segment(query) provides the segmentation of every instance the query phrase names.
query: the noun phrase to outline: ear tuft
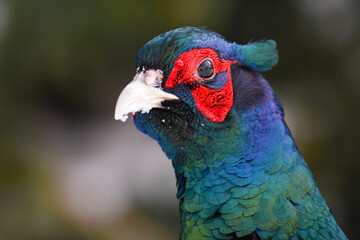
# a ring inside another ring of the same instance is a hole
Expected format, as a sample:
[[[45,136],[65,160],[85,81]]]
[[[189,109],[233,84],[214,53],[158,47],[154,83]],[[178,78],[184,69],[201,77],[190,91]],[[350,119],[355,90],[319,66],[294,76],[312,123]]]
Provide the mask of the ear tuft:
[[[237,49],[238,53],[236,55],[239,59],[241,61],[245,64],[256,70],[261,71],[266,71],[270,69],[277,64],[278,60],[278,53],[276,47],[276,42],[273,40],[267,40],[259,42],[249,43],[245,45],[237,45]]]

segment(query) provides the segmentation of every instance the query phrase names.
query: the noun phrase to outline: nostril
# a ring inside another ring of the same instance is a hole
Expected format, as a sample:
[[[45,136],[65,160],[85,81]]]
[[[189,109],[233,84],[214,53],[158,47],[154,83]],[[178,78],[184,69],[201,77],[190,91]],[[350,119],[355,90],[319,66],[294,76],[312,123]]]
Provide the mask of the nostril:
[[[156,74],[155,83],[154,87],[162,89],[161,88],[161,84],[163,80],[163,71],[159,70],[156,70]]]
[[[163,72],[160,70],[155,70],[151,69],[144,72],[143,80],[142,80],[145,85],[157,88],[159,88],[161,87],[161,83],[163,79]]]

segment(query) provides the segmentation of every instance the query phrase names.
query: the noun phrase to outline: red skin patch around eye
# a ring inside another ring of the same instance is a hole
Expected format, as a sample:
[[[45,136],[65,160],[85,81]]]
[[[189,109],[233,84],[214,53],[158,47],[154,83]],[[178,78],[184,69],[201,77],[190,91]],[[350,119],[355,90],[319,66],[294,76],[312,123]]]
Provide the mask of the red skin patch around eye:
[[[201,49],[194,49],[182,54],[175,60],[173,68],[164,87],[171,88],[175,87],[178,83],[193,84],[192,94],[195,100],[197,109],[210,120],[216,122],[223,122],[233,103],[233,90],[230,69],[231,64],[238,62],[236,61],[231,61],[220,59],[217,53],[213,49],[207,48]],[[227,72],[228,76],[228,81],[221,89],[211,89],[199,84],[204,81],[208,81],[198,77],[196,73],[198,66],[206,59],[211,59],[213,63],[215,73],[214,76],[222,72]]]

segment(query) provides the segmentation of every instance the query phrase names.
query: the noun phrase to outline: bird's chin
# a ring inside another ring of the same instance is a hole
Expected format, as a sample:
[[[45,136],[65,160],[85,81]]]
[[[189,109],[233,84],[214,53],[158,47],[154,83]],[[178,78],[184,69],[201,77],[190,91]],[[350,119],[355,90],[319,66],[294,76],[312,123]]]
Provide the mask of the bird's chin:
[[[153,108],[153,109],[149,111],[152,112],[153,116],[157,117],[157,116],[161,118],[161,120],[160,121],[164,123],[164,120],[166,123],[166,119],[163,118],[164,115],[168,116],[165,118],[170,119],[176,119],[178,121],[184,121],[184,118],[178,113],[170,109],[160,108]]]
[[[151,125],[159,129],[171,129],[183,127],[188,124],[185,118],[179,113],[171,109],[161,108],[153,108],[147,113],[137,112],[133,115],[133,119],[136,126],[141,125]]]
[[[147,113],[136,112],[133,117],[135,125],[140,131],[158,141],[169,136],[175,140],[184,138],[188,138],[194,133],[194,129],[192,123],[194,120],[194,114],[190,111],[190,107],[185,103],[180,101],[166,101],[162,103],[163,108],[153,108]]]

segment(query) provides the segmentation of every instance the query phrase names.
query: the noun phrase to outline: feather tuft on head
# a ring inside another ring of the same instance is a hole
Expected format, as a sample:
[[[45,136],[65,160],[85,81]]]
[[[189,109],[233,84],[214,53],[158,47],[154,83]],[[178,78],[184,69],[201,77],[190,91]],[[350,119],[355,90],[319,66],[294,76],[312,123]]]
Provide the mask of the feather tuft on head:
[[[270,69],[277,64],[278,60],[278,53],[276,47],[276,42],[273,40],[265,40],[265,41],[249,43],[245,45],[241,45],[233,43],[232,47],[237,52],[236,57],[242,62],[252,68],[258,71],[266,71]]]

